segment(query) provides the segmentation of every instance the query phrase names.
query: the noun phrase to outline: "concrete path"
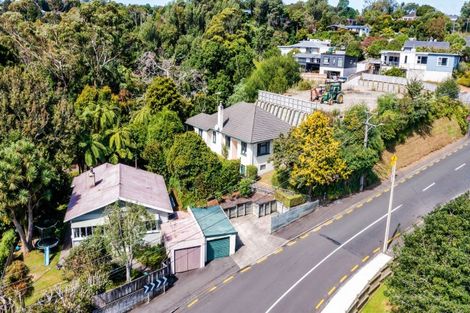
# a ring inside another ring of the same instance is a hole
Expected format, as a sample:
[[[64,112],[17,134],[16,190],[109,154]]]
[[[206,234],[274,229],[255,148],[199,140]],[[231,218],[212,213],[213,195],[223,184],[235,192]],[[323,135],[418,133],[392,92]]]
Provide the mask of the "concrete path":
[[[231,257],[235,262],[241,268],[254,264],[259,259],[273,252],[285,243],[287,241],[281,237],[270,235],[270,222],[271,216],[267,216],[259,218],[253,215],[246,216],[230,220],[238,232],[241,241],[244,245]]]

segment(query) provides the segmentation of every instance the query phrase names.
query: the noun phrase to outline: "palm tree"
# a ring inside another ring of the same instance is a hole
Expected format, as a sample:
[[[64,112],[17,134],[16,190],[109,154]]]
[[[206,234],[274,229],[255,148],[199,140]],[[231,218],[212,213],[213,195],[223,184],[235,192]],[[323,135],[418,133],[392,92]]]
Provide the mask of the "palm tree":
[[[101,141],[101,136],[98,134],[92,134],[88,133],[88,134],[83,135],[79,143],[79,147],[81,151],[83,158],[80,162],[80,168],[82,172],[85,165],[89,167],[93,166],[103,160],[107,153],[107,149],[105,145]]]
[[[120,159],[130,160],[133,158],[133,154],[131,150],[134,146],[131,138],[131,134],[129,126],[120,126],[119,124],[110,129],[106,133],[106,135],[109,136],[109,142],[108,146],[110,153],[111,151],[110,161],[114,163],[118,163]]]

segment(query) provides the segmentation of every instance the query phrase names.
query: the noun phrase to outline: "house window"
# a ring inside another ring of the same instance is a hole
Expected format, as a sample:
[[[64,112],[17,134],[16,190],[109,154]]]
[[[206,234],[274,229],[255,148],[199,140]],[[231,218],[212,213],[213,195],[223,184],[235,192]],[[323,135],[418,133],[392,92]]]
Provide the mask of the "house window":
[[[329,64],[329,57],[324,57],[323,62],[325,64]]]
[[[80,238],[80,228],[73,228],[73,237],[76,238]]]
[[[332,64],[336,64],[336,58],[333,58],[332,60]]]
[[[150,220],[145,222],[146,226],[146,229],[148,233],[159,231],[159,224],[158,220]]]
[[[225,143],[226,147],[230,149],[231,143],[231,137],[229,136],[225,136]]]
[[[246,166],[242,164],[240,166],[240,173],[243,175],[245,175],[246,171]]]
[[[89,227],[85,227],[73,228],[73,238],[85,238],[92,235],[94,231],[94,227],[90,226]]]
[[[246,156],[247,150],[247,143],[243,142],[241,142],[241,155]]]
[[[427,58],[428,60],[427,56],[418,56],[417,59],[417,64],[427,64]]]
[[[408,56],[405,56],[404,63],[407,64],[407,62]]]
[[[448,58],[446,57],[439,57],[437,63],[438,66],[447,66],[448,62]]]
[[[260,171],[262,171],[266,169],[266,164],[262,164],[261,166],[260,164]]]
[[[198,129],[198,133],[200,137],[201,136],[202,138],[203,134],[203,130],[202,129]]]
[[[269,141],[265,141],[267,142],[259,143],[257,146],[257,156],[262,156],[270,154],[270,143]]]
[[[338,67],[342,67],[343,65],[343,59],[341,58],[338,59],[338,65],[337,63]]]
[[[212,142],[215,144],[217,141],[217,133],[214,131],[213,130]]]

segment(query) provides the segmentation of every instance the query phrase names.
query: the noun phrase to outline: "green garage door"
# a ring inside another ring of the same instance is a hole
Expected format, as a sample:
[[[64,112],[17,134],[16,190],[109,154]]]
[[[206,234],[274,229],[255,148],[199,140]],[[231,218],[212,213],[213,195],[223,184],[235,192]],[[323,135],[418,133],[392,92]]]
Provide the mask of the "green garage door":
[[[226,238],[217,239],[215,240],[211,240],[207,241],[207,262],[211,261],[215,259],[224,257],[229,256],[230,248],[230,237],[226,237]]]

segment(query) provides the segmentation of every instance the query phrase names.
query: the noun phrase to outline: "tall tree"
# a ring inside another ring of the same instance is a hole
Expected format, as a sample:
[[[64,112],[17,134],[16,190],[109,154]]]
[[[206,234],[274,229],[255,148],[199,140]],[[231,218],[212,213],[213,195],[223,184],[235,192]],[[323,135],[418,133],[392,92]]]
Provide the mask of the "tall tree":
[[[317,111],[312,114],[293,131],[292,135],[299,145],[300,153],[298,159],[294,164],[291,174],[291,183],[295,186],[306,186],[309,190],[311,196],[313,192],[313,189],[317,186],[324,186],[343,179],[346,179],[350,173],[345,162],[340,156],[340,143],[333,136],[333,130],[332,123],[329,117],[323,113]]]
[[[152,217],[144,207],[128,203],[125,206],[118,203],[116,203],[105,210],[106,222],[103,227],[103,233],[110,245],[112,253],[126,269],[126,281],[131,282],[131,271],[137,247],[143,244],[143,239],[147,230],[147,223],[152,222]]]
[[[51,186],[56,176],[55,168],[48,162],[43,150],[37,148],[32,142],[22,139],[3,144],[0,148],[0,209],[10,220],[14,225],[18,233],[22,243],[22,248],[24,252],[28,252],[33,248],[32,243],[35,217],[42,204],[51,197]]]

